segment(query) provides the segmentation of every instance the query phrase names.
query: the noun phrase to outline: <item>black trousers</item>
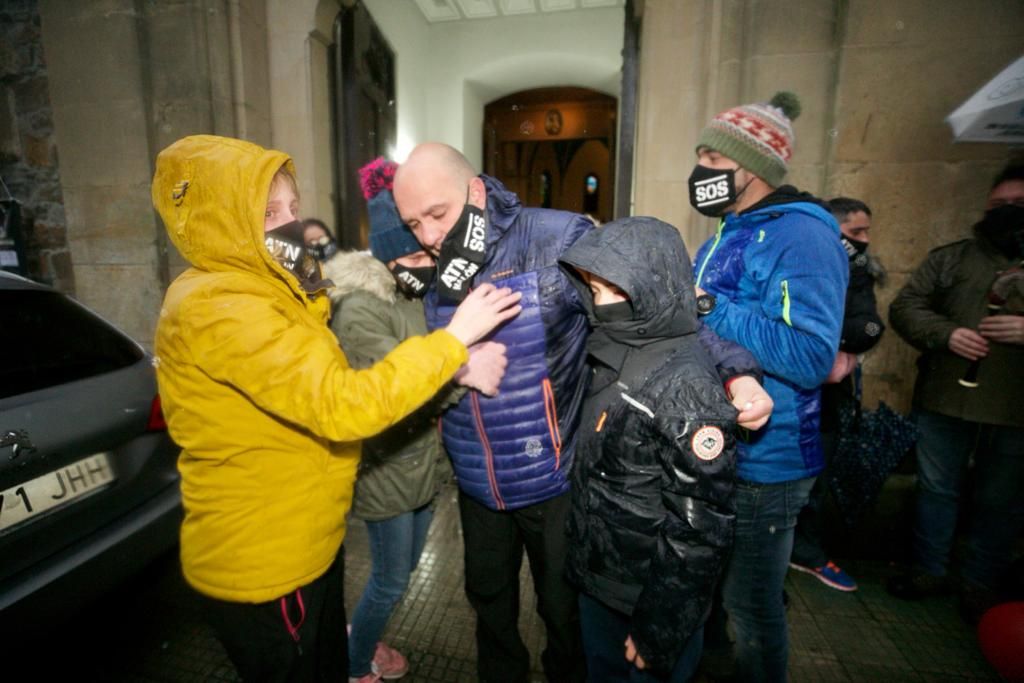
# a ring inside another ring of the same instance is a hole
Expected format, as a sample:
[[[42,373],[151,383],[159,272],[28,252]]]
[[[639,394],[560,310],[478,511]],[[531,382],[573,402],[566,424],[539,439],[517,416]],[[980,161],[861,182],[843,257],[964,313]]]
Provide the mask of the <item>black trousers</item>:
[[[527,681],[530,671],[529,653],[518,632],[519,602],[519,573],[525,548],[537,596],[538,612],[546,627],[547,645],[542,655],[543,668],[549,681],[567,683],[585,680],[585,667],[582,653],[577,594],[565,578],[566,540],[565,524],[570,505],[569,493],[529,507],[511,511],[493,511],[460,492],[459,504],[465,547],[465,592],[477,615],[478,678],[486,683]]]
[[[344,603],[344,551],[343,547],[327,572],[310,583],[280,598],[262,603],[237,603],[201,596],[206,617],[215,631],[242,679],[248,682],[329,682],[347,681],[348,669],[347,627]]]

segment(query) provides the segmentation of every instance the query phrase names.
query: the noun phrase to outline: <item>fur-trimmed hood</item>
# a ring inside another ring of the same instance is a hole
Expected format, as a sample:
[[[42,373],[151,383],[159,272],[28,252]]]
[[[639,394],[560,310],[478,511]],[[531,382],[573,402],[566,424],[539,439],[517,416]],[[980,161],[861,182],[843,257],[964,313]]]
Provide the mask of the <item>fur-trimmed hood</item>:
[[[386,266],[367,251],[345,251],[339,252],[322,264],[323,275],[336,285],[328,291],[332,303],[337,303],[345,296],[355,291],[362,290],[370,293],[388,303],[394,303],[397,295],[397,285],[393,276]]]

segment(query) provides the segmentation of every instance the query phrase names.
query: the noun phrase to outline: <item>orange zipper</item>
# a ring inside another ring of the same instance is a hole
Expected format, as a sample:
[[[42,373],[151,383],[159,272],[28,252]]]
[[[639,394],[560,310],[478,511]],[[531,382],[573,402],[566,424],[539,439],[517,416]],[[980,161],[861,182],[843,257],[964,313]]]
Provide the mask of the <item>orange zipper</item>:
[[[562,444],[558,422],[555,397],[551,384],[550,379],[545,378],[542,383],[545,411],[550,434],[555,452],[556,460],[555,470],[560,469],[560,456]]]
[[[480,408],[478,395],[476,391],[470,391],[471,402],[476,423],[477,431],[481,444],[484,448],[488,477],[492,492],[499,510],[504,510],[506,506],[500,494],[497,483],[494,465],[494,456],[488,439],[485,432]]]

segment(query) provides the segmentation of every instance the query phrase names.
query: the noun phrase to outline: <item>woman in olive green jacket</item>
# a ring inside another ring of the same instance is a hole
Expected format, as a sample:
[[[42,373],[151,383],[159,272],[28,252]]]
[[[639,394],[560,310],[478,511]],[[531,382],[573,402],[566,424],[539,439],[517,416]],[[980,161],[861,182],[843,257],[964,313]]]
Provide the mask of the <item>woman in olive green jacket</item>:
[[[443,408],[458,398],[458,388],[449,385],[424,406],[377,437],[364,441],[352,512],[367,523],[372,561],[371,576],[353,615],[349,645],[349,681],[399,678],[408,671],[408,662],[399,652],[378,641],[395,607],[403,595],[423,549],[432,516],[432,503],[450,470],[436,423]],[[362,170],[364,194],[369,201],[371,253],[342,251],[324,263],[324,274],[333,281],[331,326],[353,368],[370,368],[404,340],[427,333],[422,298],[435,270],[434,262],[400,220],[389,189],[394,164],[380,160]],[[490,343],[472,350],[470,363],[454,377],[454,381],[493,394],[504,371],[504,346]]]
[[[360,519],[375,522],[389,519],[405,512],[417,510],[431,503],[450,471],[437,428],[437,419],[453,389],[441,393],[422,408],[378,436],[364,441],[352,511]],[[367,252],[340,252],[323,265],[325,273],[335,285],[330,294],[332,305],[331,327],[354,368],[370,367],[405,339],[427,333],[422,301],[399,292],[396,286],[396,279],[384,264]]]

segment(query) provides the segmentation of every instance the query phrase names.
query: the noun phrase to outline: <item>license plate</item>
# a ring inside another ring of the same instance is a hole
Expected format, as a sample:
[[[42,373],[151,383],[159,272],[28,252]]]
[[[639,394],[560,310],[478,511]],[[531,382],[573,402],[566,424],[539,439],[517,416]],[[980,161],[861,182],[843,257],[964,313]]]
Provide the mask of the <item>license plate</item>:
[[[0,492],[0,533],[61,506],[77,501],[109,485],[116,478],[111,468],[107,453],[98,453]]]

